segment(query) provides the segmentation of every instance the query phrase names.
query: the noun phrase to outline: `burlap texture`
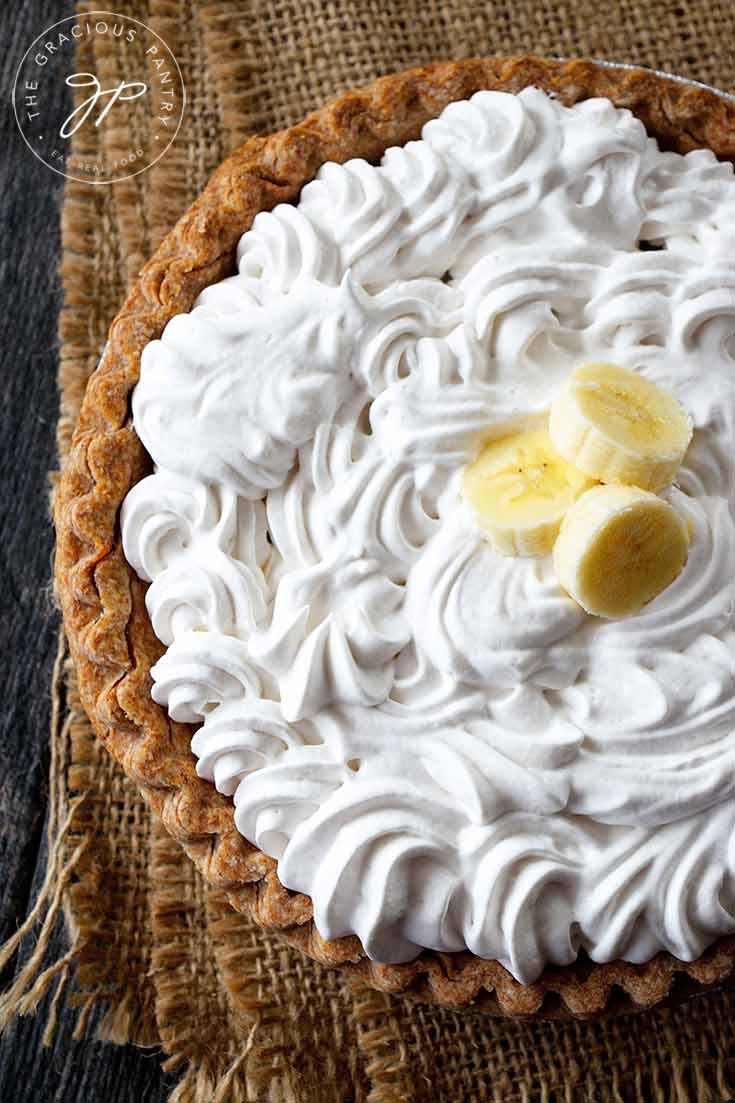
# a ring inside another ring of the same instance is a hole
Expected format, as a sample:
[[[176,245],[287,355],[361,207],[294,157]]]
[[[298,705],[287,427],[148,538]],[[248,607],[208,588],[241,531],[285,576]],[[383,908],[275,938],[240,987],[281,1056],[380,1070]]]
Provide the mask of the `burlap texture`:
[[[52,734],[52,868],[35,916],[41,926],[37,952],[0,1004],[0,1026],[13,1007],[32,1011],[45,995],[51,1031],[56,1003],[68,980],[80,1005],[79,1035],[92,1005],[103,999],[108,1009],[100,1033],[112,1041],[161,1042],[171,1067],[182,1067],[182,1078],[172,1098],[180,1103],[267,1099],[277,1103],[419,1103],[431,1100],[564,1101],[718,1103],[735,1094],[735,995],[720,993],[639,1017],[563,1024],[500,1021],[402,1002],[372,991],[351,993],[338,976],[301,957],[230,909],[221,894],[206,886],[181,850],[150,817],[136,789],[98,743],[80,707],[70,665],[61,657],[53,689],[56,704]],[[63,237],[59,447],[62,463],[87,377],[97,363],[108,326],[135,274],[226,153],[249,134],[287,126],[340,90],[419,62],[478,54],[534,52],[551,55],[602,57],[663,68],[729,89],[735,88],[735,8],[731,0],[677,6],[676,2],[554,3],[550,0],[473,4],[465,0],[419,0],[361,3],[357,0],[218,0],[201,6],[192,0],[118,0],[117,9],[144,21],[165,39],[181,63],[189,104],[179,136],[164,158],[145,174],[107,188],[68,182],[62,218]],[[63,891],[72,946],[65,958],[39,973],[44,947],[59,911]],[[104,44],[81,41],[78,68],[114,69]],[[96,134],[86,130],[76,152],[88,152]],[[57,706],[65,692],[66,713]]]

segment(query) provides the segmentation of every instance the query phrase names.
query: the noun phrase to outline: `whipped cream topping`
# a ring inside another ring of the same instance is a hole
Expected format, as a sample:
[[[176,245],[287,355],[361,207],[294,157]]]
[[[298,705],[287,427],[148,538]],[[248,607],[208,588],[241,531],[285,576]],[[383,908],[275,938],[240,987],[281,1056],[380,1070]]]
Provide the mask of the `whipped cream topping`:
[[[177,720],[199,725],[192,741],[199,774],[233,797],[239,832],[276,860],[281,883],[312,897],[316,927],[326,939],[356,933],[370,956],[385,963],[409,960],[424,947],[499,959],[521,982],[531,982],[547,962],[569,963],[583,947],[594,960],[645,961],[660,949],[693,960],[720,934],[735,931],[735,262],[735,179],[709,152],[662,153],[631,114],[599,99],[566,108],[536,89],[515,96],[491,91],[451,105],[406,147],[389,149],[378,167],[359,161],[325,165],[295,205],[260,214],[238,245],[238,274],[209,288],[146,349],[133,401],[134,427],[155,462],[155,473],[132,488],[121,513],[125,556],[144,580],[154,631],[168,649],[153,670],[153,696]],[[486,440],[545,410],[567,373],[586,360],[610,360],[639,371],[672,391],[694,417],[695,437],[669,498],[694,527],[690,559],[678,580],[635,617],[610,623],[589,617],[558,587],[549,560],[504,559],[493,553],[459,498],[462,471]]]

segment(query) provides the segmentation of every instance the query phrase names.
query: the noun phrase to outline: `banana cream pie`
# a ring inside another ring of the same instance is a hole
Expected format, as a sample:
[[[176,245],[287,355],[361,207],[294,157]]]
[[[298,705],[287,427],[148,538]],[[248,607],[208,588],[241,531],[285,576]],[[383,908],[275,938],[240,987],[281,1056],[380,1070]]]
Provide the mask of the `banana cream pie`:
[[[380,986],[462,1004],[492,989],[497,1011],[536,1011],[552,991],[578,1014],[600,1009],[614,983],[638,1006],[667,995],[676,974],[696,989],[723,980],[735,961],[735,474],[735,182],[732,165],[706,149],[663,150],[651,119],[676,120],[679,89],[659,78],[526,60],[491,78],[493,63],[469,62],[392,78],[372,91],[387,114],[403,105],[405,127],[365,121],[354,94],[282,136],[245,146],[183,224],[182,241],[213,237],[209,258],[164,251],[117,323],[78,431],[77,460],[60,492],[60,589],[90,711],[99,729],[177,834],[234,901],[315,955]],[[96,531],[121,532],[94,543],[88,503],[97,485]],[[643,84],[653,109],[630,111]],[[247,176],[247,156],[261,161],[261,183]],[[111,413],[117,385],[133,407]],[[245,198],[239,208],[231,179],[238,174]],[[235,275],[226,242],[237,243]],[[218,204],[219,232],[206,219]]]

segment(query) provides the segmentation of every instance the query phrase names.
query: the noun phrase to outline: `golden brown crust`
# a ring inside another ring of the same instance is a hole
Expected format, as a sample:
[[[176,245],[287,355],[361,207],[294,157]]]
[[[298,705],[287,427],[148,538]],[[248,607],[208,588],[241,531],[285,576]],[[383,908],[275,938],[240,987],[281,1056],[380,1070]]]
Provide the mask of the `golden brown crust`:
[[[288,131],[247,141],[217,169],[205,190],[162,243],[112,324],[100,364],[90,379],[73,442],[56,497],[56,583],[84,704],[96,731],[210,882],[225,889],[234,907],[279,930],[286,941],[323,963],[340,966],[354,979],[387,992],[408,992],[423,999],[456,1006],[472,1004],[491,1012],[516,1015],[584,1015],[651,1006],[673,995],[723,984],[735,974],[735,938],[723,938],[694,964],[681,963],[664,952],[647,965],[578,963],[566,968],[548,968],[536,984],[521,986],[496,962],[483,961],[470,954],[424,953],[409,965],[381,966],[367,960],[356,937],[326,943],[314,929],[310,900],[280,886],[273,861],[248,843],[234,828],[232,803],[196,776],[188,726],[172,722],[151,697],[150,668],[163,651],[152,630],[144,603],[145,588],[124,560],[120,544],[119,509],[126,492],[150,469],[150,462],[130,423],[129,400],[138,376],[141,351],[174,314],[189,310],[201,289],[233,271],[235,245],[257,212],[294,199],[324,161],[361,157],[376,161],[387,147],[416,138],[423,124],[453,100],[465,98],[482,88],[517,91],[531,84],[558,95],[566,104],[599,95],[633,111],[662,144],[682,152],[706,146],[722,158],[735,158],[735,106],[707,90],[673,82],[643,70],[606,69],[586,61],[562,62],[523,57],[474,60],[428,66],[380,79],[368,88],[347,92]]]

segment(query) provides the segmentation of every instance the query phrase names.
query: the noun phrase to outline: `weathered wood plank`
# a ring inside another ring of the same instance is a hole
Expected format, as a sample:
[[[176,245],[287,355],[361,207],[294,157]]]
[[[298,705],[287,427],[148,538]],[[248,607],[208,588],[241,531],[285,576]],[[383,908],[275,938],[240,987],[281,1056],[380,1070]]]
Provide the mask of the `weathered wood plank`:
[[[15,18],[6,20],[6,47],[0,55],[6,106],[0,117],[0,138],[4,155],[0,163],[0,220],[3,228],[0,255],[3,307],[0,313],[0,465],[2,493],[0,532],[0,618],[3,662],[0,666],[0,746],[3,752],[0,776],[0,941],[11,933],[27,901],[46,804],[46,754],[49,718],[49,679],[55,650],[56,618],[48,591],[53,538],[47,507],[47,472],[53,463],[56,404],[56,321],[59,303],[57,272],[59,253],[58,211],[64,180],[41,165],[23,143],[10,108],[10,90],[20,58],[38,33],[71,10],[71,4],[46,1],[18,7]],[[63,85],[55,93],[61,98],[66,91]]]
[[[7,1103],[113,1103],[164,1103],[177,1079],[175,1075],[165,1076],[160,1069],[161,1058],[158,1050],[144,1050],[91,1040],[76,1042],[71,1037],[76,1014],[61,1006],[58,1030],[52,1047],[45,1050],[41,1044],[46,1015],[16,1021],[0,1042],[0,1099]],[[95,1018],[91,1018],[88,1039],[94,1039]],[[63,943],[57,938],[54,952],[63,952]]]

